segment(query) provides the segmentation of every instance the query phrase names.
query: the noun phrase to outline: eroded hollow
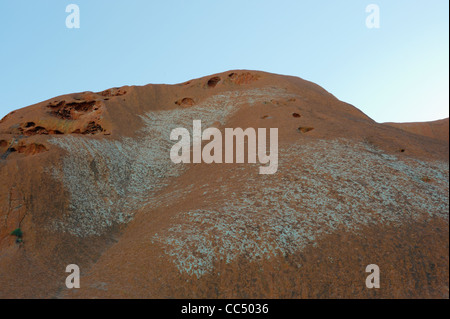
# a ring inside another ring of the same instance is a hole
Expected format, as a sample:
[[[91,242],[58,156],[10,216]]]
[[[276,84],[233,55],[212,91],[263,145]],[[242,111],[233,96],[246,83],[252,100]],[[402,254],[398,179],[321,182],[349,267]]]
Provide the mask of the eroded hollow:
[[[195,102],[192,98],[185,97],[187,98],[180,99],[174,103],[180,106],[187,107],[192,106],[196,103]]]
[[[96,101],[82,101],[84,102],[79,102],[67,103],[68,108],[72,108],[79,112],[88,112],[92,110],[94,105],[96,104]]]
[[[48,135],[49,133],[47,129],[41,126],[36,126],[24,132],[24,135],[28,136],[35,135]]]
[[[53,135],[63,135],[64,133],[58,130],[50,130],[49,129],[48,134]]]
[[[124,95],[128,92],[127,91],[123,89],[119,88],[111,88],[98,93],[100,95],[106,97],[112,97]]]
[[[101,125],[93,121],[91,122],[89,122],[86,128],[86,130],[81,134],[94,134],[103,132],[104,130]]]
[[[297,113],[293,113],[292,116],[295,118],[300,118],[301,116],[301,115]]]
[[[48,151],[48,150],[43,144],[35,143],[30,143],[32,144],[24,145],[19,145],[17,150],[19,154],[20,153],[23,153],[27,155],[32,155]]]
[[[233,83],[240,85],[243,84],[248,84],[259,79],[259,76],[248,72],[238,74],[234,73],[229,74],[229,77]]]
[[[213,77],[208,80],[207,85],[208,87],[213,88],[221,81],[221,78],[219,77]]]
[[[315,129],[311,127],[299,127],[297,130],[302,133],[306,133],[311,131]]]
[[[59,118],[63,119],[72,120],[78,118],[79,113],[83,113],[92,112],[94,108],[94,110],[98,109],[98,105],[97,101],[89,101],[73,102],[67,103],[64,100],[59,102],[49,104],[48,107],[52,108],[51,114]]]

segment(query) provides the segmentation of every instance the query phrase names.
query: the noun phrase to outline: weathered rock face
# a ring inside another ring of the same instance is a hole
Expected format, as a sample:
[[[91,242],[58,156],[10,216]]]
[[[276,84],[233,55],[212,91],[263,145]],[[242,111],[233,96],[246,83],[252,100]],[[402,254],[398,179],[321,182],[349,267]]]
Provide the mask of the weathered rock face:
[[[447,140],[420,130],[410,131],[375,122],[354,107],[340,101],[315,84],[297,78],[252,71],[235,70],[175,85],[156,85],[117,88],[98,93],[87,92],[62,96],[13,112],[0,121],[0,297],[81,298],[85,297],[176,298],[254,297],[273,298],[387,298],[425,298],[448,297],[449,235],[449,173]],[[258,164],[173,164],[169,156],[171,130],[178,127],[192,128],[192,120],[201,119],[203,127],[279,128],[279,167],[274,175],[258,175]],[[70,290],[65,287],[66,267],[71,263],[81,267],[81,289]],[[376,263],[381,269],[381,289],[367,289],[365,267]],[[10,233],[18,227],[24,234],[19,242]],[[438,136],[448,131],[448,118]]]
[[[449,118],[444,119],[430,122],[414,123],[384,123],[387,125],[395,127],[409,132],[428,137],[444,141],[449,142]]]

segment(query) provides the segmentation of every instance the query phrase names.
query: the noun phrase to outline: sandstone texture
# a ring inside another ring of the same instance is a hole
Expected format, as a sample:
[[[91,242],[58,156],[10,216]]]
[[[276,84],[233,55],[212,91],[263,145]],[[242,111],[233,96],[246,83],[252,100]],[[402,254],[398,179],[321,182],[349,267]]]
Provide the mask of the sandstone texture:
[[[0,298],[449,298],[449,119],[425,123],[377,123],[355,107],[339,100],[318,85],[299,78],[246,70],[234,70],[173,85],[126,86],[96,93],[87,92],[64,95],[12,112],[0,121]],[[173,164],[168,154],[174,142],[169,139],[171,130],[178,127],[192,128],[192,120],[202,120],[203,127],[232,128],[279,128],[279,169],[274,175],[258,175],[259,164]],[[75,263],[81,268],[81,289],[66,289],[66,267]],[[381,289],[366,289],[366,267],[377,263],[381,272]],[[23,231],[21,238],[10,234],[16,229]]]

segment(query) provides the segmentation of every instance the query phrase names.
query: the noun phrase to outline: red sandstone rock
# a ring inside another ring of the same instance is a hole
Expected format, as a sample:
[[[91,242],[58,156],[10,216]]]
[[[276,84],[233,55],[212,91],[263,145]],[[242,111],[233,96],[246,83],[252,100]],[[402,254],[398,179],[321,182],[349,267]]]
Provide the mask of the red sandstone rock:
[[[189,81],[182,84],[115,88],[98,93],[88,92],[65,95],[11,112],[0,123],[0,298],[55,298],[254,298],[448,298],[449,234],[448,213],[448,119],[436,123],[379,124],[351,105],[340,101],[317,85],[299,78],[254,71],[235,70]],[[193,119],[201,119],[206,127],[277,127],[279,131],[279,166],[276,174],[261,176],[253,164],[173,164],[169,157],[171,128],[190,127]],[[65,287],[66,265],[79,264],[82,273],[80,289],[70,290]],[[365,267],[375,262],[381,269],[381,289],[367,289]],[[19,227],[23,233],[23,243],[17,243],[11,232]]]

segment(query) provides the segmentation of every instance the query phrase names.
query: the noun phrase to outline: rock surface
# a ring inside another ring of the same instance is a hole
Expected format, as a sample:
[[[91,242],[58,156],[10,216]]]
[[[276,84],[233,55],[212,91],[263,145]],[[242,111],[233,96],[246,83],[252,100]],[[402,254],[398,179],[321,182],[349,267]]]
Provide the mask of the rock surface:
[[[418,123],[384,123],[387,125],[395,127],[412,133],[437,139],[444,141],[449,142],[449,118],[444,119],[435,121]]]
[[[449,298],[449,174],[448,119],[431,123],[379,124],[351,105],[340,101],[319,86],[299,78],[254,71],[235,70],[174,85],[155,85],[116,88],[97,93],[87,92],[65,95],[12,112],[0,121],[0,298],[407,298]],[[193,119],[201,119],[204,128],[213,126],[219,128],[277,127],[279,131],[279,168],[274,175],[258,175],[258,164],[173,164],[169,157],[171,129],[178,127],[191,128]],[[81,267],[81,288],[70,290],[65,287],[66,267],[71,263]],[[381,269],[381,289],[367,289],[365,267],[376,263]],[[24,232],[21,240],[10,234],[18,227]]]

